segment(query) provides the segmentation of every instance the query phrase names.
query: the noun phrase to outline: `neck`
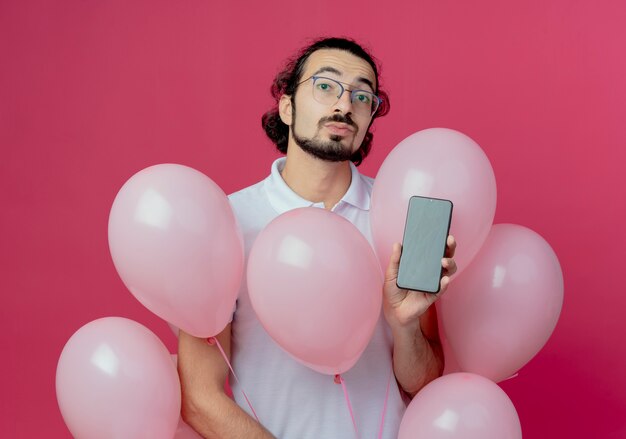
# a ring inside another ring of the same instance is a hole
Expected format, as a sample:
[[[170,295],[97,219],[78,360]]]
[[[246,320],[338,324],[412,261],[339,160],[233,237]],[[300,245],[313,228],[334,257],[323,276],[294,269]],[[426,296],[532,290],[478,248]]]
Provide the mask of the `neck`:
[[[292,190],[305,199],[315,203],[323,202],[326,209],[330,210],[335,206],[347,191],[351,182],[351,170],[349,162],[329,162],[318,159],[304,152],[297,145],[289,146],[285,165],[281,175],[285,182]]]

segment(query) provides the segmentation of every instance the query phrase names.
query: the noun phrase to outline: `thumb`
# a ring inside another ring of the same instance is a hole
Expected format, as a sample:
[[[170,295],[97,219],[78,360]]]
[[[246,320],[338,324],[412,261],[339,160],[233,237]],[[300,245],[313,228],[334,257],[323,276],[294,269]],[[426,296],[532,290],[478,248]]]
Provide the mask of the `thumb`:
[[[392,281],[396,279],[398,275],[399,263],[402,250],[402,245],[399,243],[394,243],[388,266],[386,271],[385,280],[388,281]]]

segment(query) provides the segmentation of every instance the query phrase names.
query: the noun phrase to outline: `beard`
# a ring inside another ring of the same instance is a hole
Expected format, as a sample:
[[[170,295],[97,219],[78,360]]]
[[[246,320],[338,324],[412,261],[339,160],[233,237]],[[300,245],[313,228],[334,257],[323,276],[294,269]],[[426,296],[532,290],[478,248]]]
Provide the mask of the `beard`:
[[[344,146],[341,142],[344,136],[335,135],[331,135],[328,141],[315,138],[307,138],[297,135],[295,127],[296,125],[296,116],[294,107],[293,118],[293,126],[292,135],[295,143],[305,152],[321,160],[331,162],[341,162],[351,160],[353,153],[350,146]],[[317,123],[320,129],[325,122],[339,122],[344,123],[356,128],[358,127],[348,115],[336,114],[329,117],[323,118]]]
[[[334,135],[330,137],[330,139],[325,141],[317,139],[312,139],[301,137],[294,132],[293,137],[296,144],[305,152],[323,161],[336,162],[349,161],[352,155],[352,151],[341,143],[342,137]]]

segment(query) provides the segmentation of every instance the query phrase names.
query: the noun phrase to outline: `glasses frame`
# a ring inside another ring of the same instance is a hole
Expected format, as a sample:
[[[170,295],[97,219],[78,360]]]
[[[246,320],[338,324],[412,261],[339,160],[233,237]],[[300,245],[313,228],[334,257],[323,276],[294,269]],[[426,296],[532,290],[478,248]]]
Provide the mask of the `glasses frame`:
[[[329,77],[317,75],[313,75],[301,81],[296,85],[298,86],[312,79],[313,81],[313,87],[315,86],[315,82],[319,79],[324,79],[332,81],[338,83],[340,88],[340,91],[337,97],[337,101],[331,105],[333,105],[340,100],[344,93],[346,91],[350,92],[350,102],[353,103],[356,92],[365,92],[371,94],[374,98],[377,105],[375,109],[371,112],[370,117],[373,117],[384,100],[371,91],[363,89],[350,89],[343,86],[348,86],[352,87],[352,84],[345,83]]]

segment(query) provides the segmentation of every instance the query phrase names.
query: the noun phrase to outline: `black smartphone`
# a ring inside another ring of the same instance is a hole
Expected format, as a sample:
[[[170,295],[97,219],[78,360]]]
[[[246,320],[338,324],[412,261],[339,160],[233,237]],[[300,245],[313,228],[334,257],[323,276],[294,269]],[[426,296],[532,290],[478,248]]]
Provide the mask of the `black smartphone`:
[[[449,200],[417,196],[410,197],[405,227],[398,276],[396,282],[399,288],[407,289],[431,293],[439,293],[442,270],[441,259],[445,256],[446,244],[451,222],[453,203]]]

